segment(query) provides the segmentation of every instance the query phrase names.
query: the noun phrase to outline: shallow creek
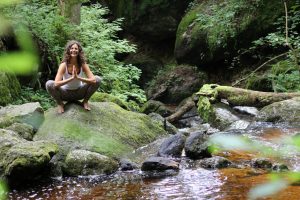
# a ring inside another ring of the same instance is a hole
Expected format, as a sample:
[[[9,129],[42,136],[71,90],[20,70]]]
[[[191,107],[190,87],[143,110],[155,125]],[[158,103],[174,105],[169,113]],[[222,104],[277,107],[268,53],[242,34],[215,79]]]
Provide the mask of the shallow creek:
[[[113,175],[105,177],[88,177],[51,179],[43,183],[32,184],[28,189],[18,189],[12,190],[9,194],[9,199],[87,199],[181,199],[226,199],[230,200],[247,199],[247,194],[250,188],[259,183],[263,183],[267,178],[267,172],[262,170],[244,167],[242,168],[229,168],[217,170],[208,170],[200,167],[193,161],[183,158],[180,164],[180,170],[177,172],[171,172],[167,175],[155,174],[148,175],[138,170],[127,172],[119,172]],[[300,131],[300,128],[281,126],[261,125],[247,131],[243,131],[244,135],[254,140],[276,149],[280,145],[273,141],[287,135],[291,136]],[[286,199],[290,200],[299,199],[300,193],[300,186],[290,186],[286,189],[270,199]],[[257,156],[246,152],[236,151],[220,153],[223,156],[234,162],[242,162]],[[297,151],[290,150],[288,156],[282,160],[292,170],[299,170],[300,166],[300,159]]]

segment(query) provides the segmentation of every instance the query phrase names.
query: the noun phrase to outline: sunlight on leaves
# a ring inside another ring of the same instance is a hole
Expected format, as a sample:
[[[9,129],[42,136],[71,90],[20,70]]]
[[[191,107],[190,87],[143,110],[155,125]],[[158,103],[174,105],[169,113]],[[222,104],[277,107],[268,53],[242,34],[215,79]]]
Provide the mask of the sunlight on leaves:
[[[5,182],[1,181],[0,182],[0,200],[6,200],[7,198],[7,192],[8,190]]]
[[[258,185],[250,190],[248,198],[251,200],[253,200],[261,198],[268,196],[273,195],[277,192],[284,189],[289,185],[287,181],[280,179],[281,180],[273,181],[266,183]]]

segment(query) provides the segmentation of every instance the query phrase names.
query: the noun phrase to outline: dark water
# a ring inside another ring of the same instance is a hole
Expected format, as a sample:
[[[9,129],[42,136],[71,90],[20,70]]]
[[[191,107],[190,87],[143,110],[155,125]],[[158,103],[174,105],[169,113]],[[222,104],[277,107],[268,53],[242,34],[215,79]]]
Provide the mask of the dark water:
[[[171,171],[167,176],[159,174],[146,174],[138,170],[127,172],[119,172],[111,176],[97,177],[65,178],[53,179],[44,183],[32,183],[31,189],[24,189],[12,190],[9,194],[9,199],[21,199],[19,200],[34,199],[93,199],[97,200],[104,199],[154,199],[152,200],[176,199],[180,200],[185,199],[228,199],[232,200],[241,199],[247,199],[247,194],[251,187],[266,180],[267,172],[260,170],[248,168],[231,168],[219,170],[209,170],[194,166],[191,161],[184,158],[181,162],[181,169],[177,172]],[[291,136],[300,131],[300,128],[270,127],[265,127],[258,129],[254,128],[244,134],[254,140],[276,149],[281,148],[282,144],[275,141],[282,141],[285,136]],[[269,199],[300,199],[300,186],[291,186],[277,196]],[[300,164],[299,153],[294,149],[289,149],[289,154],[283,159],[289,166],[293,170],[299,170]],[[256,155],[241,152],[229,153],[228,159],[235,160],[249,158]]]

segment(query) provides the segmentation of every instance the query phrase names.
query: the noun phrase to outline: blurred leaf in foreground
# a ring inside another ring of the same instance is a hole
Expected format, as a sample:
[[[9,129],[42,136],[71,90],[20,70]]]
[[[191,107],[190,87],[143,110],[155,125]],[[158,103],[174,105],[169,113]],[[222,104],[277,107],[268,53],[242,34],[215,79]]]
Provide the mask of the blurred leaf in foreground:
[[[273,195],[282,190],[286,188],[289,184],[288,182],[282,179],[278,179],[280,180],[273,181],[258,185],[251,189],[249,193],[248,199],[253,200],[266,197],[272,195]]]
[[[7,193],[8,189],[5,182],[4,181],[0,181],[0,200],[6,200],[7,198]]]

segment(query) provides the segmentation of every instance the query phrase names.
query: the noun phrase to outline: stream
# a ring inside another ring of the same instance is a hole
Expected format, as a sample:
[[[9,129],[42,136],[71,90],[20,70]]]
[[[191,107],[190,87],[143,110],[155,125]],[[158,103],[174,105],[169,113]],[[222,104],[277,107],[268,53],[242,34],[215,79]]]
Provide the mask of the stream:
[[[215,200],[219,199],[226,200],[246,199],[250,188],[260,183],[264,183],[267,179],[267,171],[248,167],[216,169],[210,170],[202,168],[197,165],[197,161],[193,161],[183,156],[180,163],[180,170],[175,172],[171,171],[161,174],[155,173],[148,174],[139,170],[123,172],[120,171],[110,176],[96,176],[72,178],[55,178],[37,183],[32,183],[24,188],[14,189],[9,192],[9,199],[18,200],[34,199],[38,200],[47,199],[53,200],[58,199],[95,199],[99,200],[104,199],[151,199],[155,200],[174,199],[208,199]],[[300,131],[300,127],[289,127],[285,125],[274,125],[266,123],[257,124],[241,132],[252,140],[253,140],[275,149],[279,148],[280,144],[276,142],[285,136],[293,136]],[[286,199],[290,200],[299,199],[300,191],[300,185],[293,185],[269,199]],[[255,157],[255,154],[239,151],[234,151],[230,152],[224,152],[220,155],[232,161],[241,162]],[[287,156],[283,158],[283,162],[288,166],[290,170],[299,170],[300,164],[299,153],[294,150],[290,150]]]

